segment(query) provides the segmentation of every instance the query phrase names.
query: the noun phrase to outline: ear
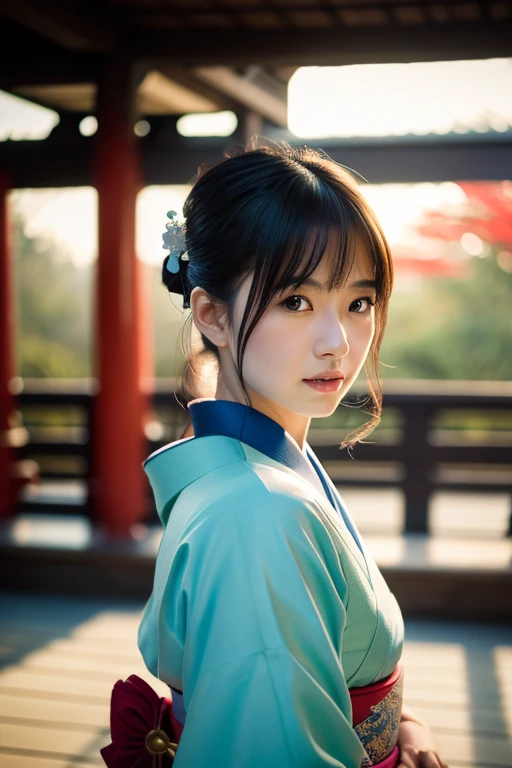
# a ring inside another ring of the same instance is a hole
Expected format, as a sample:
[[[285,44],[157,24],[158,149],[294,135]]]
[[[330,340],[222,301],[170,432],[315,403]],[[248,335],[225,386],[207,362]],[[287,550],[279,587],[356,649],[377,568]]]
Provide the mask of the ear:
[[[214,298],[203,289],[197,285],[192,291],[190,295],[190,304],[194,322],[199,331],[205,335],[210,341],[218,347],[224,347],[228,345],[228,337],[229,333],[227,308],[225,304]]]

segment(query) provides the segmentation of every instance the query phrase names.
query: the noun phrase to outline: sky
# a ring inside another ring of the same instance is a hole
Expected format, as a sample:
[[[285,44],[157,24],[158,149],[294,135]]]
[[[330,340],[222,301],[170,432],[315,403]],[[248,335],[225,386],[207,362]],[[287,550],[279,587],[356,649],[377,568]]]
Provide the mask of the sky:
[[[300,136],[320,138],[332,137],[395,135],[438,133],[494,130],[502,133],[512,128],[512,58],[471,61],[428,62],[376,65],[358,65],[339,67],[308,67],[298,69],[291,77],[288,90],[288,122],[290,130]]]

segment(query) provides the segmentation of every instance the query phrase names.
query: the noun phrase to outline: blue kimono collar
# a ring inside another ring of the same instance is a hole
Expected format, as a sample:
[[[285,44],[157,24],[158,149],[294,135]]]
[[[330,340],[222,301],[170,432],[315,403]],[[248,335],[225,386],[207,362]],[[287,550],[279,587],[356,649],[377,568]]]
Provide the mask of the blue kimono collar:
[[[319,488],[318,477],[307,460],[307,456],[300,449],[297,443],[285,429],[271,418],[260,411],[242,403],[211,398],[202,398],[191,401],[188,406],[196,438],[212,435],[222,435],[234,438],[249,445],[260,452],[298,472]],[[309,446],[305,442],[306,454]]]
[[[221,434],[240,440],[273,459],[296,471],[327,497],[333,508],[340,514],[364,557],[364,551],[361,538],[347,510],[344,506],[333,484],[307,441],[304,441],[305,453],[301,451],[297,443],[285,429],[271,418],[248,405],[231,401],[202,398],[189,402],[189,409],[196,437]]]
[[[364,557],[363,544],[356,528],[335,487],[308,443],[304,442],[305,453],[282,426],[268,416],[246,404],[212,398],[199,398],[187,404],[194,429],[194,437],[178,440],[152,453],[144,462],[143,466],[153,488],[158,512],[165,527],[167,521],[169,500],[188,484],[209,469],[240,459],[239,446],[235,443],[231,446],[222,445],[221,456],[217,457],[215,450],[209,450],[198,464],[197,453],[200,443],[194,442],[203,437],[226,436],[246,444],[293,470],[314,486],[331,504],[335,511],[339,513]],[[174,460],[179,461],[180,473],[173,472]]]

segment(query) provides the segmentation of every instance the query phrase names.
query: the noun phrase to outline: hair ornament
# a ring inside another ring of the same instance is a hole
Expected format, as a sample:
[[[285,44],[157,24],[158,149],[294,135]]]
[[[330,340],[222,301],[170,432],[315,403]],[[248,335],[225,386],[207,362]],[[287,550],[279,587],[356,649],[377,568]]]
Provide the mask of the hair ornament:
[[[172,281],[166,285],[169,291],[182,294],[184,298],[183,308],[190,308],[189,291],[186,276],[189,259],[186,249],[184,231],[184,225],[175,220],[176,212],[172,210],[167,213],[167,217],[171,220],[166,224],[166,231],[162,234],[163,245],[163,249],[169,251],[169,257],[165,268],[173,275],[179,276],[180,280]]]

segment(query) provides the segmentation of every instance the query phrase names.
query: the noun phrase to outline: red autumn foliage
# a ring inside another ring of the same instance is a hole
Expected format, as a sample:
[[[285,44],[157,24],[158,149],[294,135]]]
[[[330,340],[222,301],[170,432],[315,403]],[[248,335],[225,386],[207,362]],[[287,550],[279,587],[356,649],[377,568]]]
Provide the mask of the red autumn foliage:
[[[507,181],[499,182],[464,181],[457,183],[466,194],[468,202],[460,207],[460,215],[449,215],[440,210],[429,211],[425,214],[424,221],[416,227],[419,233],[427,237],[438,238],[451,241],[459,240],[464,233],[471,233],[476,235],[485,242],[499,248],[508,249],[512,248],[512,182]]]

